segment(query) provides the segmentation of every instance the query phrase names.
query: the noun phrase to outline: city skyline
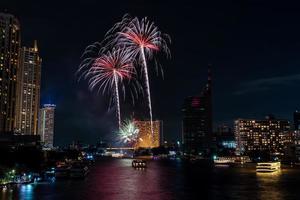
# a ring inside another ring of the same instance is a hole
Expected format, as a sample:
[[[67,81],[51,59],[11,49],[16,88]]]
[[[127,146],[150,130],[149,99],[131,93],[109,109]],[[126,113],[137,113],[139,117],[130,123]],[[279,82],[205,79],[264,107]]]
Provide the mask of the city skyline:
[[[300,99],[300,60],[298,55],[300,47],[300,1],[292,4],[284,2],[252,0],[234,1],[174,1],[170,0],[158,1],[124,0],[102,1],[92,0],[72,1],[0,0],[0,199],[29,199],[86,200],[103,199],[122,200],[126,199],[159,200],[252,199],[273,200],[300,199]]]
[[[281,10],[280,16],[274,14],[273,9],[268,9],[268,5],[252,3],[225,5],[225,10],[208,4],[200,8],[203,14],[196,14],[192,4],[181,7],[176,3],[170,10],[170,16],[163,15],[163,11],[167,7],[167,3],[159,3],[157,11],[151,11],[152,4],[129,3],[125,6],[130,14],[141,16],[143,12],[151,19],[155,19],[163,31],[169,33],[175,39],[171,45],[172,55],[172,60],[162,62],[165,72],[164,81],[154,76],[156,71],[152,70],[152,81],[154,118],[163,119],[166,137],[174,139],[181,138],[181,122],[182,116],[180,112],[185,97],[199,94],[206,81],[206,72],[207,64],[212,64],[213,84],[213,120],[216,125],[223,122],[233,124],[233,120],[240,117],[245,118],[262,118],[267,114],[272,113],[281,118],[292,119],[292,115],[299,105],[299,98],[294,91],[299,82],[298,60],[291,52],[299,45],[295,39],[299,30],[295,28],[297,21],[292,17],[297,14],[293,7],[286,6],[282,8],[275,4],[270,5],[275,8]],[[117,22],[124,13],[123,9],[117,9],[113,15],[102,15],[96,16],[92,14],[77,16],[78,10],[81,4],[77,2],[68,12],[69,16],[64,15],[65,9],[58,8],[57,13],[52,16],[51,8],[38,3],[36,12],[29,12],[36,9],[30,4],[26,5],[24,11],[13,7],[13,1],[6,1],[1,7],[6,8],[8,12],[17,16],[21,23],[22,45],[28,46],[32,40],[37,39],[40,45],[41,56],[44,60],[42,72],[42,103],[57,103],[57,117],[56,130],[64,144],[68,143],[74,138],[88,142],[97,137],[106,137],[114,125],[111,121],[115,118],[113,112],[107,112],[105,98],[87,91],[84,83],[78,84],[73,73],[79,65],[81,53],[87,44],[100,40],[112,23]],[[200,24],[202,28],[195,28],[191,34],[197,35],[194,41],[196,45],[185,41],[188,37],[181,28],[193,27],[194,24]],[[72,28],[72,24],[77,22],[83,30],[92,30],[96,28],[95,33],[88,32],[79,34]],[[181,8],[185,20],[174,15]],[[278,20],[277,24],[269,22],[270,16],[274,17]],[[125,115],[129,117],[131,108],[125,108]],[[286,98],[276,98],[283,91]],[[95,3],[91,2],[84,7],[91,8]],[[65,75],[61,77],[54,75],[58,71]],[[242,15],[238,10],[248,8]],[[277,27],[281,31],[275,32],[271,31]],[[83,127],[78,127],[77,122],[82,122]],[[50,25],[51,29],[44,26],[46,22]],[[204,20],[202,16],[212,16]],[[252,28],[260,28],[258,32]],[[170,88],[176,88],[173,92]],[[144,112],[138,109],[137,112]],[[278,41],[273,41],[279,37]],[[136,11],[137,6],[140,10]]]

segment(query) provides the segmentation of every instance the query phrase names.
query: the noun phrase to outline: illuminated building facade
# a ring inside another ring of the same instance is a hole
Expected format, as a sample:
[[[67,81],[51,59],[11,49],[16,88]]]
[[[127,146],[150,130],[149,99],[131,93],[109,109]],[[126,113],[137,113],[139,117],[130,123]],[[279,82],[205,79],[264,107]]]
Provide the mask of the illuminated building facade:
[[[2,13],[0,13],[0,133],[13,132],[14,127],[16,96],[17,76],[17,72],[19,64],[20,33],[20,25],[17,19],[13,15]]]
[[[300,130],[300,112],[299,111],[295,111],[293,116],[294,122],[294,130]]]
[[[295,146],[295,155],[297,162],[300,162],[300,130],[295,130],[294,140]]]
[[[138,129],[139,129],[138,138],[138,139],[135,145],[136,148],[153,148],[158,147],[160,146],[162,131],[162,121],[158,120],[153,121],[153,136],[152,138],[151,127],[151,122],[149,121],[137,121],[135,120],[134,122]]]
[[[20,66],[18,71],[17,92],[16,116],[15,121],[15,129],[17,133],[25,134],[36,135],[38,127],[38,114],[40,102],[40,91],[41,69],[41,57],[40,59],[36,41],[35,40],[33,48],[24,47],[21,49],[20,62]]]
[[[300,113],[299,111],[295,111],[293,116],[294,120],[294,135],[295,151],[295,156],[297,161],[300,162]]]
[[[233,150],[235,151],[236,145],[235,137],[234,134],[233,129],[226,125],[222,125],[218,127],[215,136],[217,147],[220,150],[228,149]]]
[[[185,155],[194,155],[205,156],[209,155],[212,147],[212,108],[211,85],[211,76],[210,69],[209,67],[208,76],[208,81],[206,85],[199,96],[190,96],[185,99],[182,111],[183,113],[183,122],[182,127],[183,149]]]
[[[241,119],[235,120],[235,136],[237,144],[237,149],[236,147],[237,154],[244,155],[248,155],[252,154],[256,152],[265,152],[271,155],[283,155],[285,151],[285,147],[292,142],[291,139],[290,122],[287,120],[281,120],[269,117],[264,120],[246,119]]]
[[[38,132],[41,138],[41,140],[45,147],[53,148],[54,127],[54,120],[55,108],[56,106],[52,104],[44,104],[39,113],[39,121]]]

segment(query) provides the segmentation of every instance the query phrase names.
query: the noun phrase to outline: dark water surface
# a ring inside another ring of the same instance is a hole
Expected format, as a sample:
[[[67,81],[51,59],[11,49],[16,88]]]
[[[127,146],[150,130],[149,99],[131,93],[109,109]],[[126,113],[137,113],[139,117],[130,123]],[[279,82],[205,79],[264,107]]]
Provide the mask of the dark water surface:
[[[130,159],[108,159],[99,161],[93,166],[90,173],[86,179],[82,180],[75,180],[55,181],[52,183],[42,183],[19,186],[9,190],[1,191],[0,199],[19,199],[26,200],[33,199],[52,200],[56,199],[61,200],[94,200],[98,199],[113,200],[158,200],[197,199],[201,200],[210,199],[231,199],[254,200],[258,199],[269,200],[273,200],[300,199],[300,169],[283,169],[280,173],[269,175],[271,174],[257,175],[254,168],[207,168],[199,166],[185,164],[179,160],[171,161],[149,161],[147,170],[136,170],[132,168]]]

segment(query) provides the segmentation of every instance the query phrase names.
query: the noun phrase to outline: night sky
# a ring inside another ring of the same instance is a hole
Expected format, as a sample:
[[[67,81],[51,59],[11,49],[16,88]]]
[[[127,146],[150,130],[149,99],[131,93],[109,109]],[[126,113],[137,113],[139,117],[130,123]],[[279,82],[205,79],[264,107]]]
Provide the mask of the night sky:
[[[55,140],[57,145],[67,144],[74,140],[91,143],[101,139],[110,139],[116,122],[114,110],[107,111],[108,98],[89,91],[85,81],[78,82],[75,73],[81,60],[81,55],[86,46],[96,41],[101,41],[106,31],[126,13],[140,17],[147,16],[156,23],[162,31],[168,33],[172,39],[170,47],[173,57],[169,60],[160,58],[165,74],[164,78],[155,75],[155,69],[151,70],[151,86],[153,102],[154,116],[164,121],[164,133],[169,140],[179,138],[181,133],[181,107],[186,96],[199,94],[206,81],[207,71],[207,65],[212,63],[213,83],[213,115],[214,124],[227,123],[232,124],[234,118],[262,118],[267,114],[271,113],[280,118],[292,119],[292,114],[294,110],[300,107],[300,96],[299,92],[300,80],[300,6],[289,4],[277,4],[273,1],[263,3],[255,1],[212,1],[208,4],[201,4],[197,1],[145,1],[141,0],[129,1],[124,0],[90,1],[31,1],[1,0],[0,8],[18,17],[21,23],[22,45],[28,46],[32,45],[34,38],[38,40],[40,54],[43,59],[42,68],[42,82],[41,103],[53,103],[57,105],[55,124]],[[127,118],[133,110],[139,114],[145,109],[142,98],[136,107],[130,106],[130,102],[125,100],[121,106],[123,118]]]

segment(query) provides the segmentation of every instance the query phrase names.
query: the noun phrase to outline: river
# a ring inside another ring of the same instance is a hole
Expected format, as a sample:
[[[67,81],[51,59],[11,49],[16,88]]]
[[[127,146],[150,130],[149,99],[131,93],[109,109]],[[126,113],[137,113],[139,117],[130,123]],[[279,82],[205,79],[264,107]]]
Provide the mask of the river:
[[[246,167],[222,167],[208,168],[185,163],[179,160],[153,161],[148,161],[148,168],[144,170],[136,170],[132,168],[130,159],[104,159],[96,162],[89,174],[84,180],[65,180],[17,186],[13,188],[2,190],[1,199],[16,199],[29,200],[33,199],[52,200],[121,200],[179,200],[198,199],[200,200],[213,199],[223,200],[228,199],[254,200],[258,199],[269,200],[275,200],[300,199],[300,169],[289,168],[287,169],[282,169],[280,173],[272,174],[256,174],[255,169]]]

